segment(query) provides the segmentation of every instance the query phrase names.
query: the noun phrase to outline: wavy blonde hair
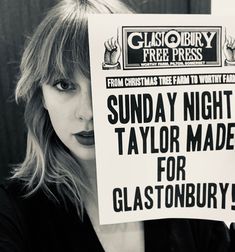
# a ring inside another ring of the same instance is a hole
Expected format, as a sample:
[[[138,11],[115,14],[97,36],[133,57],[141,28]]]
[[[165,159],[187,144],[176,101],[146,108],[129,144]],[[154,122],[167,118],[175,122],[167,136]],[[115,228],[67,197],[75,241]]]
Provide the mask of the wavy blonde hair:
[[[83,210],[83,201],[81,197],[81,192],[82,188],[87,186],[84,183],[84,175],[79,167],[79,163],[61,141],[57,136],[52,126],[47,110],[44,108],[41,87],[43,83],[48,83],[52,82],[59,77],[64,78],[72,78],[75,69],[79,68],[85,76],[89,78],[89,62],[87,20],[87,14],[92,13],[127,13],[132,11],[128,7],[118,0],[64,0],[59,3],[49,11],[47,15],[38,27],[30,40],[22,56],[21,68],[21,75],[17,85],[15,96],[17,101],[22,100],[25,102],[25,120],[28,130],[26,156],[24,162],[17,167],[14,171],[13,177],[24,181],[27,188],[27,195],[31,195],[41,187],[47,195],[53,196],[57,199],[51,189],[50,185],[55,185],[58,194],[63,199],[67,198],[74,203],[77,209],[79,216],[82,216]]]

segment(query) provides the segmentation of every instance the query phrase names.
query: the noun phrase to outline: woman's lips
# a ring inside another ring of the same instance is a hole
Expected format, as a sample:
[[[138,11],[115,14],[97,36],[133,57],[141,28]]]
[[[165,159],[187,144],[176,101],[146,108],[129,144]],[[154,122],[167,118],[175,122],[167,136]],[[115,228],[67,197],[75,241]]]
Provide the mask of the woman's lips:
[[[74,135],[78,142],[82,145],[89,146],[94,145],[95,141],[94,143],[94,132],[93,130],[91,131],[84,131],[74,134]]]

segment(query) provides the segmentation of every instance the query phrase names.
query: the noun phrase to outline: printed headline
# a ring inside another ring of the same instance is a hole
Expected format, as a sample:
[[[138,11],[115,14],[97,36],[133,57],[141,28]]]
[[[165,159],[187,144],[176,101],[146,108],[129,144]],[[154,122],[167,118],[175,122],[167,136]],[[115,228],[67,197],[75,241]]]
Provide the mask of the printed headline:
[[[117,155],[159,154],[156,158],[156,186],[148,185],[144,187],[137,186],[130,194],[127,187],[117,187],[113,189],[113,210],[117,212],[176,207],[186,208],[191,207],[222,209],[228,208],[227,198],[231,199],[235,204],[235,184],[219,182],[203,183],[187,183],[187,155],[175,155],[178,153],[218,151],[235,149],[235,122],[231,121],[233,110],[231,103],[235,92],[231,89],[227,90],[185,91],[180,94],[176,92],[136,93],[120,94],[116,95],[112,94],[108,96],[107,101],[108,114],[106,119],[113,128],[113,133],[116,137]],[[106,77],[106,88],[113,88],[154,86],[199,84],[220,84],[224,83],[235,84],[235,74],[208,74],[153,76],[119,77]],[[182,111],[181,119],[186,123],[183,132],[178,124],[174,124],[176,120],[176,105],[177,99],[181,99]],[[172,183],[160,184],[164,180]],[[235,205],[230,205],[231,209],[235,211]],[[185,142],[180,138],[183,133]]]

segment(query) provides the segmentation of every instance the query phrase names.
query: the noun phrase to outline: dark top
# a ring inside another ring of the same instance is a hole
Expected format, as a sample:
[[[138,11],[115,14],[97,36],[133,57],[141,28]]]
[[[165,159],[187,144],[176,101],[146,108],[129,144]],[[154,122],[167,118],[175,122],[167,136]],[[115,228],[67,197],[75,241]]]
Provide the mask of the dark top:
[[[66,208],[64,204],[59,204],[51,200],[40,190],[31,196],[26,198],[22,197],[23,191],[22,186],[16,182],[9,185],[0,187],[0,252],[54,252],[67,251],[72,252],[93,251],[97,252],[104,251],[98,239],[87,214],[85,213],[83,222],[79,219],[74,206],[68,203]],[[211,252],[216,252],[229,251],[230,241],[228,229],[222,222],[201,220],[167,219],[163,220],[144,221],[145,235],[145,251],[168,252],[178,251],[183,252],[202,252],[206,251]]]

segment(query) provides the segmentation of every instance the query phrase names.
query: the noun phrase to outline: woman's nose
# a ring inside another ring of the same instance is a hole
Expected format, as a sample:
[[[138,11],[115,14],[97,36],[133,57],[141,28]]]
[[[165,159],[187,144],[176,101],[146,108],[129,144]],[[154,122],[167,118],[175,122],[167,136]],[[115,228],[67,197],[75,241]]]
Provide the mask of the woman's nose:
[[[77,106],[75,114],[76,118],[82,121],[89,121],[93,119],[92,102],[91,97],[91,93],[88,89],[80,94],[79,101],[77,101]]]

